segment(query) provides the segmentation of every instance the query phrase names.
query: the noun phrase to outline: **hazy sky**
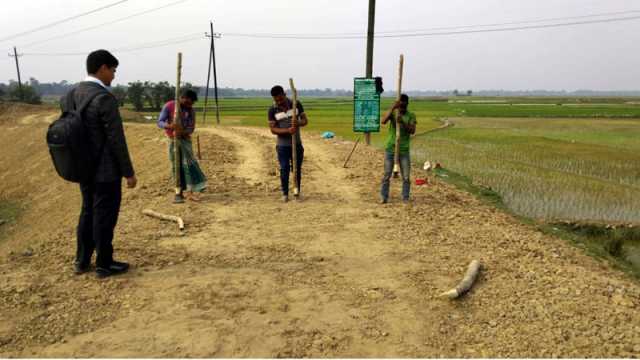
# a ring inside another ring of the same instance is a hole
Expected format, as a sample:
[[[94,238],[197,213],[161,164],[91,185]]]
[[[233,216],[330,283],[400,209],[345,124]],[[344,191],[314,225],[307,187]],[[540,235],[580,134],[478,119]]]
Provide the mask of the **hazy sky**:
[[[40,31],[0,42],[0,46],[9,53],[14,45],[18,47],[23,80],[32,77],[44,82],[65,80],[76,82],[85,76],[85,54],[96,48],[113,49],[120,62],[115,83],[143,80],[175,82],[177,51],[183,52],[184,60],[183,79],[199,85],[206,83],[209,40],[204,37],[211,19],[223,38],[216,40],[219,86],[254,88],[267,88],[276,83],[285,85],[292,76],[298,88],[352,88],[353,76],[364,76],[366,39],[314,40],[248,38],[231,35],[241,33],[264,34],[322,34],[351,33],[366,34],[368,0],[189,0],[152,13],[59,39],[32,45],[28,44],[114,20],[156,7],[172,3],[177,0],[128,0],[122,4]],[[374,47],[374,75],[383,76],[387,90],[395,88],[398,54],[405,54],[405,72],[404,89],[548,89],[553,90],[566,89],[623,90],[640,89],[640,19],[627,21],[516,31],[396,38],[377,38]],[[376,32],[414,30],[571,17],[604,13],[638,11],[633,13],[546,22],[553,23],[640,16],[640,2],[629,0],[420,0],[377,0]],[[0,39],[113,3],[118,0],[25,0],[16,2],[3,1],[0,19]],[[17,78],[13,59],[4,54],[0,59],[0,83]],[[184,36],[193,36],[183,43],[124,52],[116,49],[141,47]],[[83,53],[69,56],[41,56],[28,53]]]

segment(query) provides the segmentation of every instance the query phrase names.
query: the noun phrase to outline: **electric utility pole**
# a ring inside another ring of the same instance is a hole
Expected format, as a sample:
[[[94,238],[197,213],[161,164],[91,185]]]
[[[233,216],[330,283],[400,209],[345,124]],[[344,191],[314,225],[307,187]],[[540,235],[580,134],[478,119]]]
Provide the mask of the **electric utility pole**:
[[[23,56],[22,55],[18,55],[17,51],[15,45],[13,48],[14,52],[13,55],[8,53],[9,57],[14,57],[15,59],[17,74],[18,79],[19,91],[20,100],[23,100],[23,94],[22,87],[20,70],[19,65],[19,59],[18,61],[19,56]]]
[[[375,10],[375,0],[369,0],[368,19],[367,43],[366,58],[366,78],[372,78],[373,66],[373,56],[374,34]],[[365,144],[370,145],[371,141],[371,137],[369,132],[365,132]]]
[[[216,64],[215,51],[214,38],[221,38],[221,34],[213,32],[213,23],[211,20],[210,25],[210,33],[205,33],[205,36],[211,38],[210,46],[209,63],[208,68],[207,83],[205,93],[205,103],[203,113],[203,124],[206,119],[206,114],[208,95],[210,76],[212,64],[213,62],[214,91],[214,94],[216,106],[216,125],[220,125],[219,104],[218,96],[217,77]]]

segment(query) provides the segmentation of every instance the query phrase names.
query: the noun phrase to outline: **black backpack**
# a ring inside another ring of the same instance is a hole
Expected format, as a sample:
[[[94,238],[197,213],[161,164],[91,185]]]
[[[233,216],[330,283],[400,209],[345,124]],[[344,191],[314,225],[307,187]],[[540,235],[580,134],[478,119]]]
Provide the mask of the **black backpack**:
[[[58,174],[65,180],[78,183],[83,183],[93,180],[95,169],[91,155],[90,145],[88,139],[88,132],[83,120],[83,113],[86,108],[96,96],[105,92],[99,91],[91,95],[81,103],[79,107],[75,106],[74,99],[75,89],[72,89],[65,97],[65,106],[63,106],[61,116],[50,125],[47,132],[46,139],[50,154],[55,168]]]

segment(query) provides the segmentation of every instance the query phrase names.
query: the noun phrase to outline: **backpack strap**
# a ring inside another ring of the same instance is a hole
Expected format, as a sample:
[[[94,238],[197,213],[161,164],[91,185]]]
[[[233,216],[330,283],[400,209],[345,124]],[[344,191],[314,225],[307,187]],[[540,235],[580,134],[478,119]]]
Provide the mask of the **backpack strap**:
[[[95,98],[99,95],[105,93],[109,93],[105,90],[101,90],[96,92],[88,97],[81,103],[79,107],[76,107],[75,99],[75,95],[77,88],[77,86],[69,91],[65,97],[64,101],[63,111],[70,111],[74,110],[81,114]]]
[[[97,96],[109,92],[105,90],[100,90],[92,94],[85,99],[76,110],[81,119],[82,123],[85,123],[84,118],[83,112],[89,105]],[[98,162],[100,162],[103,156],[108,144],[105,137],[105,142],[99,152]],[[95,172],[98,166],[97,164],[94,169],[94,173],[92,179],[93,180],[97,174]],[[73,95],[69,97],[73,99]],[[74,88],[72,91],[76,90]],[[68,102],[69,105],[69,99]]]
[[[75,107],[75,103],[74,100],[76,87],[75,87],[69,91],[66,95],[64,99],[63,111],[69,111]]]

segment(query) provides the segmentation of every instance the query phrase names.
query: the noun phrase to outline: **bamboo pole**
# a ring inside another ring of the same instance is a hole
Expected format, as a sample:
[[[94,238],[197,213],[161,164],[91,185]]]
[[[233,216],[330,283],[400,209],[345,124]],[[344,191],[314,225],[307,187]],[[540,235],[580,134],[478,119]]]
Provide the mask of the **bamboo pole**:
[[[294,190],[293,192],[295,197],[298,197],[299,195],[298,181],[299,177],[297,166],[297,135],[299,132],[298,128],[295,133],[291,135],[292,139],[292,162],[294,178]],[[290,86],[292,93],[292,115],[291,126],[297,126],[297,91],[295,88],[294,83],[292,78],[289,79]]]
[[[461,296],[470,290],[474,283],[481,269],[481,263],[477,260],[473,260],[469,265],[466,273],[464,277],[460,283],[454,288],[439,295],[439,296],[444,298],[455,299]]]
[[[400,138],[401,134],[399,116],[399,112],[397,109],[395,112],[396,140],[395,138],[395,157],[393,173],[393,177],[398,177],[399,172],[400,168],[399,166],[400,160]],[[401,53],[399,61],[398,75],[397,86],[397,101],[399,101],[402,93],[402,86],[403,70],[404,58]]]
[[[177,77],[175,97],[174,116],[174,139],[173,137],[174,150],[175,186],[175,194],[174,203],[183,203],[184,200],[181,188],[181,181],[180,177],[181,163],[180,140],[178,134],[182,129],[182,124],[180,104],[180,89],[181,77],[182,57],[182,53],[178,53],[177,58]]]
[[[163,220],[176,222],[178,224],[179,230],[184,230],[184,222],[182,218],[177,216],[169,215],[162,214],[149,209],[145,209],[144,211],[143,209],[143,214],[152,217],[157,218]]]
[[[197,153],[197,159],[200,160],[201,160],[201,148],[200,143],[199,136],[197,133],[196,137]]]
[[[346,168],[349,161],[357,146],[360,140],[360,137],[358,137],[351,151],[345,161],[343,165],[343,168]]]

